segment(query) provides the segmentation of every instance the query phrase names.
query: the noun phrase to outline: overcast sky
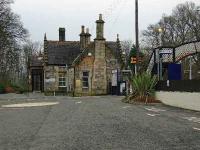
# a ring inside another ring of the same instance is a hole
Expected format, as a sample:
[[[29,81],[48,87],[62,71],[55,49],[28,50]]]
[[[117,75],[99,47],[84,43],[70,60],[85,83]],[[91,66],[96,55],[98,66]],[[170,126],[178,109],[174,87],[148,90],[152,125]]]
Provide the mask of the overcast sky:
[[[93,40],[95,37],[95,22],[97,19],[99,13],[102,13],[105,21],[105,38],[108,40],[116,40],[116,34],[118,33],[120,36],[120,40],[135,39],[134,32],[135,27],[134,24],[134,15],[135,1],[133,0],[16,0],[12,7],[15,13],[19,14],[24,25],[29,31],[31,39],[35,41],[42,41],[46,31],[48,40],[58,40],[58,27],[66,27],[66,40],[79,40],[79,34],[81,29],[81,25],[84,25],[90,28]],[[139,25],[140,31],[144,30],[150,24],[158,22],[164,12],[166,14],[171,14],[172,10],[177,4],[186,2],[186,0],[139,0]],[[193,0],[196,4],[200,5],[200,0]]]

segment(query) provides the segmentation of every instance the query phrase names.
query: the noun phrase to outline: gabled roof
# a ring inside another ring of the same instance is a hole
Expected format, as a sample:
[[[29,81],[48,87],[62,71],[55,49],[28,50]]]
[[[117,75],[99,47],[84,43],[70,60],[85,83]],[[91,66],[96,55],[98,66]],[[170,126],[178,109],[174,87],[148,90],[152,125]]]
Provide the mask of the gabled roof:
[[[46,41],[47,42],[47,46],[48,64],[51,65],[66,65],[66,64],[70,66],[74,60],[79,54],[81,50],[80,49],[80,42],[78,41]]]
[[[80,49],[80,42],[78,41],[46,41],[47,43],[47,51],[48,61],[48,65],[66,65],[70,66],[77,63],[86,55],[90,52],[93,54],[94,54],[94,42],[91,42],[89,46],[83,50]],[[117,57],[115,58],[119,58],[120,52],[119,53],[119,48],[117,42],[111,41],[106,41],[106,47],[112,50],[112,53]]]
[[[93,54],[91,55],[94,55],[94,51],[95,45],[94,47],[94,42],[92,42],[88,45],[89,46],[82,50],[82,51],[74,60],[72,64],[73,65],[74,65],[81,61],[83,57],[87,55],[89,52]]]
[[[74,65],[81,61],[81,59],[89,53],[89,52],[93,54],[91,55],[94,55],[94,48],[95,50],[94,42],[91,42],[89,46],[82,51],[75,59],[72,64],[73,65]],[[113,54],[114,55],[115,55],[117,59],[120,57],[120,54],[117,42],[111,41],[106,41],[106,47],[110,49],[111,49],[111,50]]]

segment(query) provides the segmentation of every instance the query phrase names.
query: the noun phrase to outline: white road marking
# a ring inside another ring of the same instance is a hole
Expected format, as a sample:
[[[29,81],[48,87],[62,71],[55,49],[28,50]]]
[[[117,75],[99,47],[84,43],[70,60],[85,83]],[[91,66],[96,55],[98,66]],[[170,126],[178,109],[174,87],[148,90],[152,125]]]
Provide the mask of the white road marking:
[[[153,117],[157,115],[160,115],[158,114],[146,114],[149,116]]]
[[[196,130],[200,131],[200,128],[193,127],[194,130]]]
[[[123,108],[124,109],[132,107],[130,106],[125,106],[121,108]]]
[[[167,110],[160,109],[153,107],[151,108],[145,108],[146,110],[156,112],[163,112]]]
[[[81,104],[83,102],[81,101],[77,102],[74,104]]]
[[[32,101],[37,99],[27,99],[27,101]]]
[[[10,108],[6,107],[8,108],[0,108],[0,110],[5,110],[9,109],[14,110],[22,110],[26,108],[22,107],[14,107]]]
[[[16,104],[2,105],[2,108],[14,108],[29,107],[34,107],[47,106],[56,105],[60,103],[58,102],[39,102],[35,103],[26,103]]]
[[[182,118],[195,123],[200,123],[200,118],[194,117],[184,117]]]
[[[9,109],[16,110],[21,110],[25,108],[23,107],[17,107],[19,108],[13,107],[15,108],[11,108]]]

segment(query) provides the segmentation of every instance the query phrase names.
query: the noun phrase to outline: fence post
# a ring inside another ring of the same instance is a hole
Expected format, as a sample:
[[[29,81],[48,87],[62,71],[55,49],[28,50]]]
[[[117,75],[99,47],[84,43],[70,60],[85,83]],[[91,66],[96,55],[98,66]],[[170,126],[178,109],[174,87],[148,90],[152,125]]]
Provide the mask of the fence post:
[[[173,63],[177,62],[176,61],[175,50],[175,48],[173,48],[173,49]]]

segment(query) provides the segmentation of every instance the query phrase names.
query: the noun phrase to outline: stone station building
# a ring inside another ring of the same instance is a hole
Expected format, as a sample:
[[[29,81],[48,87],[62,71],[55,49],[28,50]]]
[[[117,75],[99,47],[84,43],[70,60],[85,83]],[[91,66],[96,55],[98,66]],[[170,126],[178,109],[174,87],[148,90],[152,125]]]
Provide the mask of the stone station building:
[[[30,66],[30,87],[33,92],[37,90],[43,91],[47,94],[60,93],[70,94],[75,96],[98,95],[103,95],[110,94],[116,92],[118,84],[119,79],[118,73],[120,69],[124,66],[124,56],[120,46],[119,35],[116,41],[107,41],[104,37],[104,22],[100,13],[99,18],[96,22],[96,38],[91,42],[91,35],[88,28],[85,32],[85,26],[81,26],[80,41],[65,41],[65,28],[59,28],[59,41],[53,41],[47,40],[46,33],[44,39],[44,51],[43,58],[40,63],[36,66],[32,65]],[[34,58],[32,64],[36,61]]]

